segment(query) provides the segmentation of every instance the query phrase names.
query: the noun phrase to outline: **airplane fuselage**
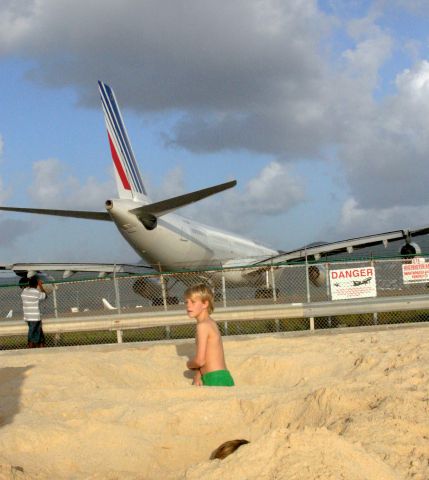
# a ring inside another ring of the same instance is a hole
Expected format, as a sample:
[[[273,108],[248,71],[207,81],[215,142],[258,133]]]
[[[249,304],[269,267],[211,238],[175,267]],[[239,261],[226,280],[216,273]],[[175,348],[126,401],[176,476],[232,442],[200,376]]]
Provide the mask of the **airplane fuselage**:
[[[184,268],[218,267],[227,265],[232,259],[252,259],[253,261],[275,255],[277,251],[256,243],[251,240],[202,224],[173,213],[166,214],[158,219],[157,226],[149,231],[140,220],[130,210],[143,204],[131,200],[121,199],[109,200],[108,212],[121,234],[139,256],[155,268],[162,271]]]

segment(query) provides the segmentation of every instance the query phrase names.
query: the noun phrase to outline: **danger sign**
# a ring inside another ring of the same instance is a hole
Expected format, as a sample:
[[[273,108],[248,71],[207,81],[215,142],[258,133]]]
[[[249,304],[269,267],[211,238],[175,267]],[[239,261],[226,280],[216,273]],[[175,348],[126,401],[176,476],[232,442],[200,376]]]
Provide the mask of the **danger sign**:
[[[417,258],[413,259],[412,263],[402,265],[403,281],[404,284],[420,283],[424,283],[429,282],[429,263],[426,263],[424,258]]]
[[[376,297],[377,293],[376,288],[375,271],[374,267],[361,267],[357,268],[334,270],[329,271],[331,295],[332,300],[350,299],[357,298]]]

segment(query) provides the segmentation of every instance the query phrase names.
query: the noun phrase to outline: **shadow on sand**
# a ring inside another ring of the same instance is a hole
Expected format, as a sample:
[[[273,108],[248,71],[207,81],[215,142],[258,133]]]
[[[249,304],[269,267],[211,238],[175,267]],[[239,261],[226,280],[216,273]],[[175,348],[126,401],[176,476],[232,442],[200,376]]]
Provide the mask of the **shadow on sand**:
[[[185,357],[184,362],[186,365],[186,361],[190,359],[194,356],[195,350],[195,344],[194,342],[190,343],[176,345],[176,349],[178,357]],[[193,379],[195,373],[191,370],[186,369],[183,373],[183,376],[188,379]]]
[[[26,376],[26,372],[34,366],[27,366],[25,367],[10,367],[0,368],[0,428],[12,422],[15,415],[19,412],[20,406],[20,398],[22,386]]]

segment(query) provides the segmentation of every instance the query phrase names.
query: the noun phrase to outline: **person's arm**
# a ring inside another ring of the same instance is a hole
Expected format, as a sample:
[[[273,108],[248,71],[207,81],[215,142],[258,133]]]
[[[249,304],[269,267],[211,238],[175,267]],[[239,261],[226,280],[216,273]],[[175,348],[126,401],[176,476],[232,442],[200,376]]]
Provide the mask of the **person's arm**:
[[[193,380],[193,385],[198,386],[202,386],[202,381],[201,379],[202,375],[200,369],[197,369],[195,372],[195,374]]]
[[[44,295],[42,299],[46,299],[47,297],[47,293],[44,288],[43,285],[43,283],[41,279],[39,279],[38,282],[38,287],[39,291],[43,293]]]
[[[191,359],[187,363],[187,367],[194,370],[199,369],[205,365],[206,359],[206,354],[209,331],[208,325],[201,323],[197,324],[196,331],[196,355]]]

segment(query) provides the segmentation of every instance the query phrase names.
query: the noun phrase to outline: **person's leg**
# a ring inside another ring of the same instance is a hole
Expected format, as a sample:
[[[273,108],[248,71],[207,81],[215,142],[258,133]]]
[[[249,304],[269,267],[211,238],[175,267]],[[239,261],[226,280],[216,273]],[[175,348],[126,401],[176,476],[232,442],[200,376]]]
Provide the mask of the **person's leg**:
[[[29,348],[39,348],[43,345],[44,346],[45,339],[44,336],[41,324],[41,321],[36,321],[34,322],[28,322],[29,326],[29,340],[33,345],[33,346]]]
[[[45,338],[42,325],[42,321],[40,321],[40,333],[39,348],[44,348],[46,346],[45,342]]]
[[[27,348],[36,348],[36,345],[34,340],[35,338],[35,326],[34,324],[38,322],[27,322],[28,328],[28,337]]]

